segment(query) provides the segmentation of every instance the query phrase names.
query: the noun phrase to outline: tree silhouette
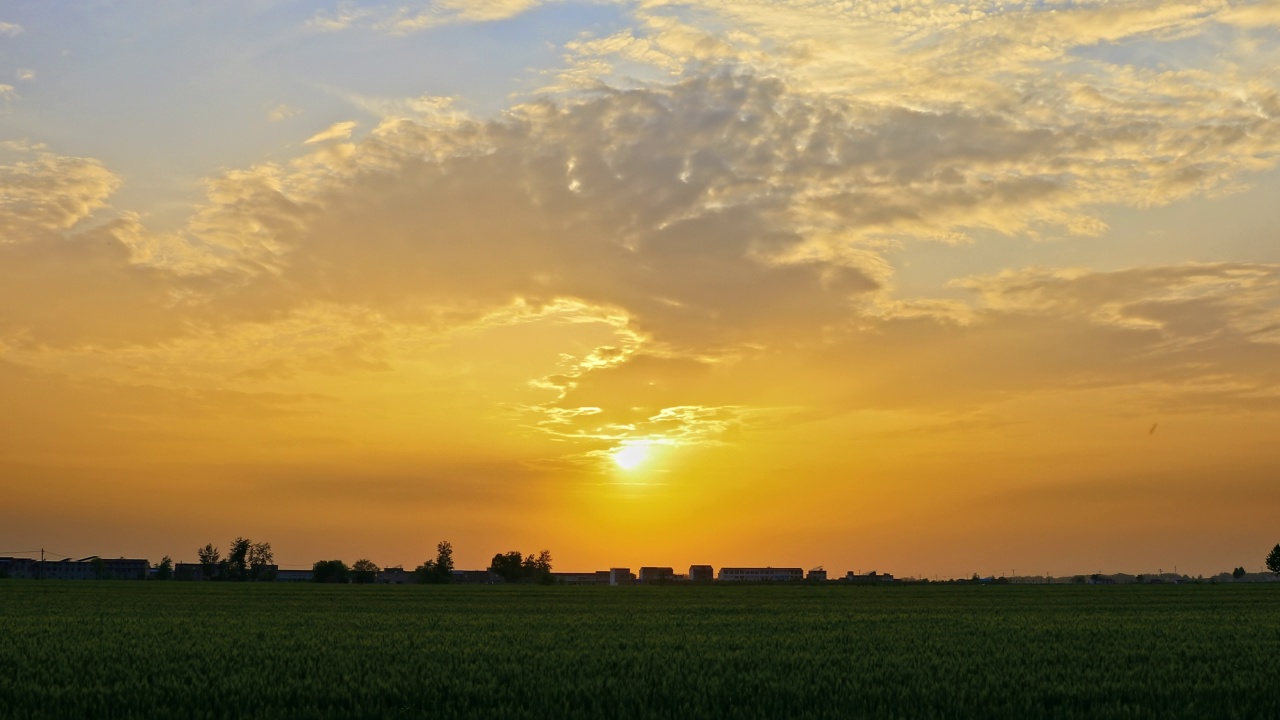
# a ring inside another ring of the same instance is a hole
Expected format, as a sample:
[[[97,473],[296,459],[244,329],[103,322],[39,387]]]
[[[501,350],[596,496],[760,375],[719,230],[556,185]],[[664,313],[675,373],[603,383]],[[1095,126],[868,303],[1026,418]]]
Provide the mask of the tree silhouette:
[[[1243,577],[1246,573],[1243,567],[1238,567],[1233,570],[1232,574],[1233,580],[1238,580]]]
[[[553,580],[551,573],[552,563],[550,551],[544,548],[535,559],[532,555],[526,557],[523,569],[526,577],[529,581],[544,584],[550,584]]]
[[[254,543],[248,538],[238,537],[232,541],[228,555],[225,559],[220,558],[219,550],[210,543],[197,551],[204,579],[244,581],[249,580],[275,580],[274,556],[269,542]]]
[[[248,538],[237,537],[231,544],[225,563],[224,579],[235,580],[246,580],[249,575],[249,554],[252,548],[252,543]]]
[[[376,577],[380,569],[377,565],[370,560],[362,558],[356,561],[351,568],[352,576],[352,581],[357,584],[371,584],[376,581]]]
[[[247,554],[250,580],[259,581],[275,581],[276,569],[274,565],[274,555],[269,542],[252,543]]]
[[[504,554],[500,553],[494,555],[489,568],[490,572],[500,577],[507,583],[516,583],[520,581],[523,571],[523,557],[519,551],[511,551]]]
[[[532,554],[523,557],[518,551],[496,554],[493,559],[489,568],[490,572],[501,577],[508,583],[528,582],[547,583],[552,582],[551,567],[552,561],[550,551],[545,549],[536,556]]]
[[[204,579],[211,580],[216,578],[221,564],[221,557],[218,549],[210,543],[197,551],[197,553]]]
[[[421,583],[436,584],[451,582],[454,566],[452,545],[448,540],[440,542],[437,546],[437,556],[435,560],[427,560],[414,571],[417,581]]]
[[[1280,544],[1277,544],[1268,555],[1266,559],[1266,568],[1275,574],[1280,575]]]
[[[174,569],[172,559],[167,554],[156,567],[155,579],[160,580],[169,580],[173,578]]]
[[[350,581],[350,569],[341,559],[315,562],[312,569],[313,574],[312,578],[315,583],[346,583]]]

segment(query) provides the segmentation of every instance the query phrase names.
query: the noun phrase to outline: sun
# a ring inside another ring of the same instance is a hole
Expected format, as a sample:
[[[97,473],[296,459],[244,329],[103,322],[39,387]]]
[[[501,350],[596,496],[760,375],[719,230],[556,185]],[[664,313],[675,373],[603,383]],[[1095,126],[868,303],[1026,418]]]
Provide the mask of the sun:
[[[624,470],[633,470],[645,462],[650,453],[650,445],[647,443],[625,444],[610,454],[616,466]]]

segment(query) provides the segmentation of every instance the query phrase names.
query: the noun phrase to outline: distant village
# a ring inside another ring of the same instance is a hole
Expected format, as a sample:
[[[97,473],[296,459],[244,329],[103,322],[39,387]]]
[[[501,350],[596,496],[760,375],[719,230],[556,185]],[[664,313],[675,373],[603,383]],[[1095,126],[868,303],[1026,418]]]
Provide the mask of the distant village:
[[[209,563],[174,563],[168,571],[160,564],[153,565],[146,559],[89,557],[78,559],[45,560],[10,556],[0,558],[0,578],[66,580],[147,580],[204,581],[217,579],[216,571],[211,572]],[[588,572],[548,572],[539,582],[569,585],[598,585],[669,584],[673,583],[828,582],[827,572],[820,567],[806,571],[801,568],[745,567],[722,567],[718,572],[710,565],[691,565],[686,573],[676,573],[673,567],[645,566],[634,572],[629,568],[619,567]],[[421,570],[407,570],[402,567],[369,567],[358,562],[345,572],[334,575],[338,582],[378,584],[416,584],[424,581]],[[287,569],[274,564],[253,565],[251,581],[280,582],[326,582],[327,578],[321,577],[327,568]],[[448,582],[464,584],[503,584],[519,581],[495,568],[472,570],[448,570]],[[859,575],[851,571],[839,580],[850,582],[886,583],[897,581],[892,574],[873,572]]]
[[[520,558],[519,553],[495,556],[495,564],[487,569],[463,570],[453,569],[450,562],[439,566],[430,561],[412,571],[399,566],[382,568],[364,559],[349,567],[340,561],[319,561],[310,569],[288,569],[269,562],[245,564],[237,576],[225,560],[206,557],[205,562],[195,563],[162,561],[156,564],[141,558],[105,558],[97,556],[56,559],[0,555],[0,579],[87,580],[161,580],[184,581],[244,580],[259,582],[323,582],[365,584],[416,584],[420,583],[503,584],[533,582],[542,584],[614,586],[639,585],[789,583],[820,583],[869,585],[942,583],[959,584],[1128,584],[1248,582],[1272,582],[1280,580],[1274,573],[1236,571],[1208,577],[1192,577],[1175,573],[1050,576],[978,576],[956,579],[898,578],[888,573],[850,571],[832,578],[822,566],[807,571],[799,567],[722,567],[717,569],[710,565],[691,565],[686,572],[676,572],[672,566],[644,566],[633,572],[628,566],[585,572],[551,572],[548,553],[539,558]],[[515,557],[514,574],[503,569],[501,559]],[[448,562],[452,548],[440,555]]]

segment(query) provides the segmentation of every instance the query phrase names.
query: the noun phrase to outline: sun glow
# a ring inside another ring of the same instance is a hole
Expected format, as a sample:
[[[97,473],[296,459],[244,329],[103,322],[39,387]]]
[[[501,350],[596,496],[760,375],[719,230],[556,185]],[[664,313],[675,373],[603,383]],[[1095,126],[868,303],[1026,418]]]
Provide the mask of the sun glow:
[[[650,454],[650,445],[646,443],[624,445],[611,454],[614,463],[623,470],[633,470],[645,462]]]

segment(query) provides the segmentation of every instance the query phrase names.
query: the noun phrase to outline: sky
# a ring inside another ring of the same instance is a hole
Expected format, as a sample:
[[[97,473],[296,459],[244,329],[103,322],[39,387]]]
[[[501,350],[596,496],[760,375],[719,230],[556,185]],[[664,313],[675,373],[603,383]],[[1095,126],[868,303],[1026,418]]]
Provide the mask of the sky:
[[[196,548],[240,536],[269,541],[287,568],[333,557],[415,567],[450,539],[459,567],[484,567],[496,552],[551,550],[557,571],[648,565],[782,566],[934,577],[1256,569],[1280,535],[1280,80],[1280,3],[1275,0],[950,2],[802,0],[401,0],[397,3],[239,0],[235,3],[13,0],[0,8],[0,554],[43,547],[63,554],[195,559]]]

